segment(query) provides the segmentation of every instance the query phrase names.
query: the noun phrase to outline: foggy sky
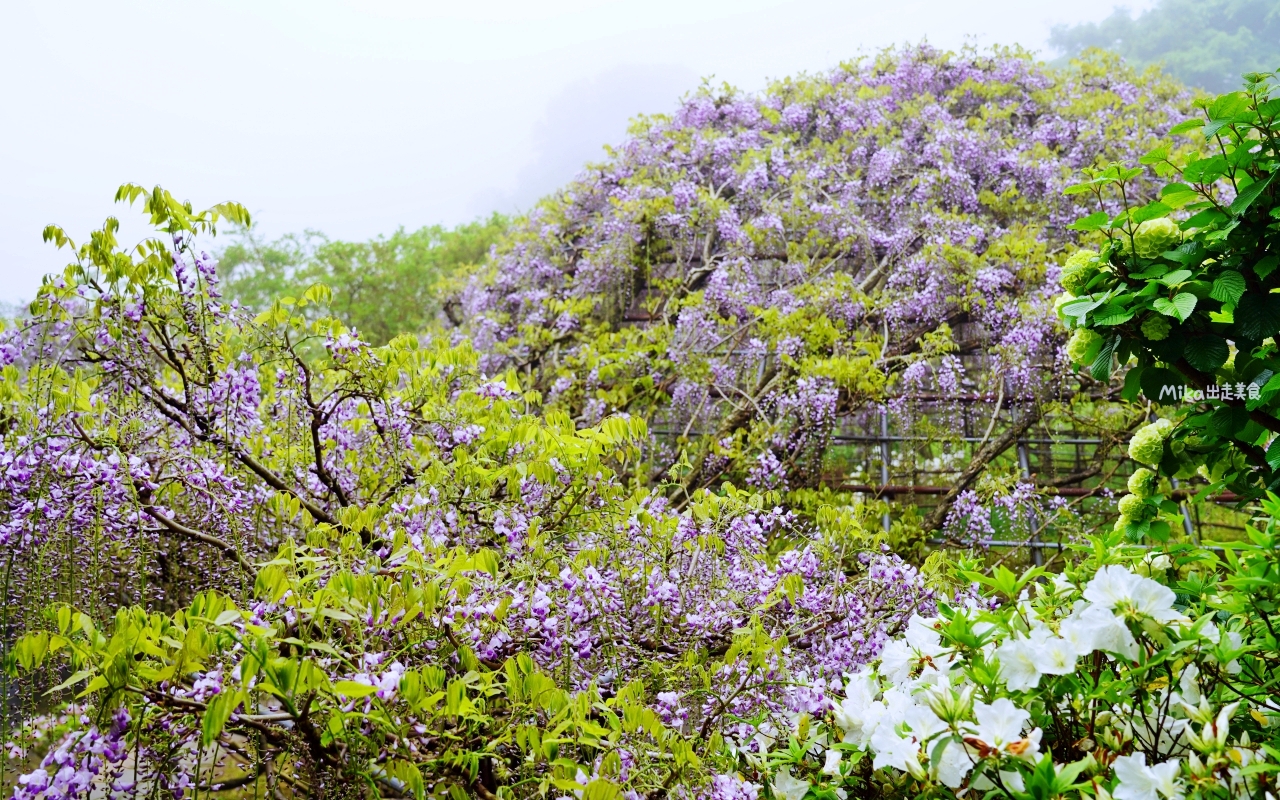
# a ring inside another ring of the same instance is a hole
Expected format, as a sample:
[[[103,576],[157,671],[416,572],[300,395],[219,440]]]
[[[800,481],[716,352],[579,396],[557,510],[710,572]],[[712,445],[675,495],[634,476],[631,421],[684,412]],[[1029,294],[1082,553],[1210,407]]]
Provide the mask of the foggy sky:
[[[314,0],[114,0],[110,2],[7,2],[0,13],[0,110],[0,302],[31,299],[43,274],[66,263],[67,257],[40,241],[44,224],[59,223],[79,242],[110,213],[122,218],[122,239],[133,242],[146,234],[138,212],[110,202],[119,183],[159,184],[200,207],[230,199],[245,203],[268,236],[312,227],[335,238],[358,239],[433,223],[456,224],[496,210],[516,213],[573,177],[585,163],[603,158],[602,145],[622,140],[635,114],[671,111],[679,97],[707,78],[755,91],[772,78],[821,70],[888,45],[927,41],[946,48],[997,43],[1044,49],[1051,24],[1103,19],[1115,0],[1077,0],[1073,3],[1002,0],[667,0],[472,0],[452,3]]]

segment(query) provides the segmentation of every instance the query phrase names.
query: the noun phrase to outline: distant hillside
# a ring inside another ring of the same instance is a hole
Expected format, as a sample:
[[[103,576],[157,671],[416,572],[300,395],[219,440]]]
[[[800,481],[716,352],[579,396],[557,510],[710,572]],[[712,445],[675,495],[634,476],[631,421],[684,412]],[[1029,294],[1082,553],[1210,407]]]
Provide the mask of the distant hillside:
[[[1190,85],[1216,93],[1231,91],[1239,87],[1241,75],[1248,72],[1271,71],[1280,68],[1280,0],[1160,0],[1157,6],[1135,17],[1119,7],[1103,22],[1055,27],[1049,43],[1064,55],[1064,61],[1093,46],[1115,51],[1137,66],[1161,64],[1172,74]]]

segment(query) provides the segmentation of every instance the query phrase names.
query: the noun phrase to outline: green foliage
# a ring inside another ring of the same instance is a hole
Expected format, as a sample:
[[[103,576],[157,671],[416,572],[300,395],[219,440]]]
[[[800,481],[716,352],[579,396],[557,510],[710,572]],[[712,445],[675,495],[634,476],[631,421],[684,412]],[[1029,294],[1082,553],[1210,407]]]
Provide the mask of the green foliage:
[[[1088,48],[1101,48],[1114,50],[1136,65],[1159,64],[1184,82],[1214,92],[1225,92],[1235,87],[1244,73],[1273,69],[1280,65],[1280,3],[1275,0],[1161,0],[1156,6],[1134,17],[1121,8],[1100,23],[1083,23],[1072,27],[1058,26],[1052,32],[1049,44],[1071,57]]]
[[[441,299],[472,269],[486,261],[490,247],[505,233],[510,220],[496,213],[489,217],[452,228],[431,225],[409,233],[402,229],[391,235],[364,242],[331,241],[313,230],[301,235],[287,235],[272,242],[263,241],[251,227],[238,230],[238,240],[221,250],[218,263],[228,298],[254,310],[264,310],[281,295],[301,296],[310,285],[323,282],[334,293],[328,310],[374,345],[384,344],[401,333],[419,334],[449,313]],[[453,325],[461,322],[454,311]]]
[[[1204,151],[1189,158],[1173,158],[1169,144],[1160,146],[1141,159],[1143,165],[1167,181],[1158,200],[1140,206],[1130,202],[1129,184],[1145,170],[1115,165],[1085,172],[1088,180],[1067,190],[1095,195],[1104,210],[1077,224],[1102,234],[1097,273],[1077,297],[1063,297],[1058,311],[1070,327],[1106,338],[1120,365],[1135,361],[1127,385],[1139,386],[1147,401],[1166,406],[1177,418],[1177,426],[1151,426],[1138,432],[1130,446],[1130,456],[1170,477],[1186,478],[1198,473],[1209,482],[1208,493],[1227,489],[1253,498],[1280,484],[1272,440],[1280,428],[1280,355],[1275,338],[1280,331],[1280,272],[1280,206],[1273,178],[1280,161],[1280,102],[1269,74],[1252,76],[1245,90],[1200,103],[1203,116],[1178,125],[1171,131],[1203,141]],[[1106,375],[1114,368],[1110,353],[1097,365]]]

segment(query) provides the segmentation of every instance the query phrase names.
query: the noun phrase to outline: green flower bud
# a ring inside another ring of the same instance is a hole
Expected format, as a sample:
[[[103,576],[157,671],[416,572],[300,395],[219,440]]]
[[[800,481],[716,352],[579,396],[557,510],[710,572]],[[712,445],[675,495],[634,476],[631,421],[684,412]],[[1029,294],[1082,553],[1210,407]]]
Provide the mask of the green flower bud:
[[[1172,429],[1172,423],[1165,419],[1161,419],[1138,430],[1131,439],[1128,450],[1130,457],[1142,464],[1154,465],[1158,464],[1163,456],[1164,448],[1164,440]]]
[[[1066,350],[1067,355],[1074,364],[1082,366],[1088,366],[1095,360],[1101,350],[1103,343],[1103,337],[1094,331],[1088,329],[1080,328],[1075,330],[1067,345]]]
[[[1146,221],[1140,224],[1134,233],[1133,240],[1133,246],[1136,253],[1140,258],[1153,259],[1159,257],[1161,253],[1171,249],[1177,245],[1181,238],[1181,233],[1176,222],[1166,217]]]
[[[1062,269],[1060,283],[1067,292],[1073,295],[1079,295],[1088,283],[1098,272],[1097,258],[1098,252],[1090,250],[1080,250],[1067,259]]]
[[[1149,497],[1154,494],[1160,485],[1160,476],[1145,467],[1139,467],[1129,478],[1129,491],[1133,493],[1133,497]]]
[[[1140,497],[1132,493],[1121,498],[1118,504],[1119,510],[1123,518],[1135,520],[1140,520],[1145,510],[1145,501]]]
[[[1141,326],[1141,332],[1148,339],[1154,341],[1161,341],[1167,338],[1173,327],[1166,316],[1159,314],[1151,314],[1143,322]]]

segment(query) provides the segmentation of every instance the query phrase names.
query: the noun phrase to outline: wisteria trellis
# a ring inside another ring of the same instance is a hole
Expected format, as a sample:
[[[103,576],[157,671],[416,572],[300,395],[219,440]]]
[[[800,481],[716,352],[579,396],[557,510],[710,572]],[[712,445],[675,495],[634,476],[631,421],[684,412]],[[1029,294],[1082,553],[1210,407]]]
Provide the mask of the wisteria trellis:
[[[490,369],[516,367],[557,406],[588,424],[614,409],[643,414],[660,430],[646,468],[663,475],[686,455],[681,484],[686,490],[730,480],[764,489],[791,489],[845,483],[849,460],[833,454],[833,435],[845,431],[877,433],[882,409],[896,429],[932,441],[900,453],[918,462],[953,450],[961,462],[932,481],[953,488],[931,509],[924,528],[939,528],[955,500],[1033,424],[1050,436],[1063,422],[1046,404],[1069,399],[1078,387],[1060,348],[1053,307],[1059,269],[1082,208],[1061,192],[1080,168],[1113,159],[1134,160],[1188,110],[1188,95],[1156,75],[1140,76],[1105,58],[1054,71],[1015,51],[946,53],[924,46],[886,53],[810,77],[780,81],[758,95],[706,88],[687,97],[672,115],[642,119],[608,158],[538,207],[462,296],[470,336]],[[1078,428],[1106,441],[1137,419],[1095,418]],[[961,428],[976,426],[975,442],[992,416],[1000,419],[987,447],[962,441]],[[989,397],[982,403],[961,403],[965,393]]]

